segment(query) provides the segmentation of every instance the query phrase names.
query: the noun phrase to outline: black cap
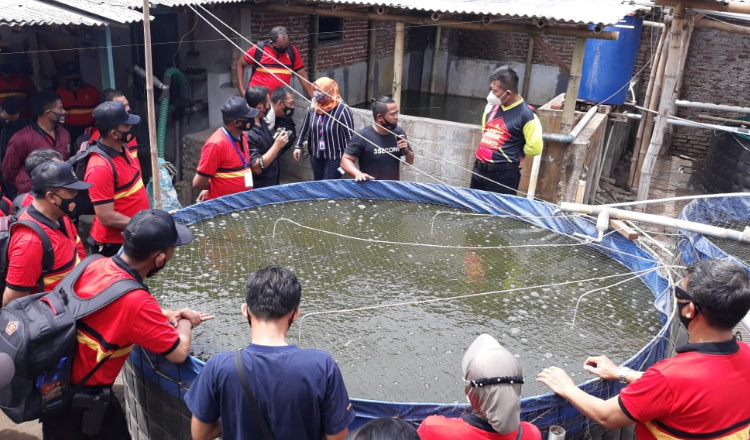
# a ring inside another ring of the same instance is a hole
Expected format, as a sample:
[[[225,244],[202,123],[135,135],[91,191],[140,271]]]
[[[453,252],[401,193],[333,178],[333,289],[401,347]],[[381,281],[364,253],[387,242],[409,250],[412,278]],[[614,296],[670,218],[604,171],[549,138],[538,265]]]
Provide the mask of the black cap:
[[[64,188],[76,190],[86,190],[92,185],[78,179],[71,165],[65,162],[59,162],[50,160],[39,165],[32,171],[31,178],[32,184],[35,189],[42,190],[46,188]]]
[[[139,123],[141,119],[139,116],[128,113],[121,102],[111,101],[107,101],[98,105],[93,112],[93,116],[96,122],[99,127],[114,127],[120,125],[135,125]]]
[[[14,115],[20,112],[23,107],[25,103],[25,98],[20,96],[15,95],[13,96],[9,96],[3,99],[0,105],[5,112],[10,115]]]
[[[175,246],[180,246],[192,242],[192,234],[188,228],[180,224],[176,224],[172,216],[164,210],[146,209],[140,211],[131,218],[122,234],[126,243],[132,248],[139,251],[153,251],[165,249]]]
[[[247,102],[243,97],[235,97],[229,98],[221,108],[221,111],[224,118],[235,118],[254,119],[260,114],[259,110],[248,106]]]

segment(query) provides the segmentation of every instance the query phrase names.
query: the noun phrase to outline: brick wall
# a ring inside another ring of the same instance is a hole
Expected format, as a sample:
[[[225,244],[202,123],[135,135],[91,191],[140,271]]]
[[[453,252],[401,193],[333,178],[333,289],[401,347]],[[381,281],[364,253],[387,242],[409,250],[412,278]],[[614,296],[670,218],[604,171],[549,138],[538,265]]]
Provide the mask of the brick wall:
[[[317,67],[319,71],[337,68],[367,61],[368,43],[369,39],[367,20],[343,19],[343,37],[341,41],[327,42],[321,42],[319,46],[319,54]],[[309,47],[310,37],[310,15],[292,15],[280,13],[268,13],[258,12],[252,14],[252,26],[253,38],[257,40],[268,34],[271,28],[278,25],[283,25],[289,30],[292,42],[296,45],[306,64],[310,61]],[[374,22],[374,28],[377,29],[376,35],[377,57],[381,58],[392,54],[394,49],[394,34],[395,24],[391,22]]]

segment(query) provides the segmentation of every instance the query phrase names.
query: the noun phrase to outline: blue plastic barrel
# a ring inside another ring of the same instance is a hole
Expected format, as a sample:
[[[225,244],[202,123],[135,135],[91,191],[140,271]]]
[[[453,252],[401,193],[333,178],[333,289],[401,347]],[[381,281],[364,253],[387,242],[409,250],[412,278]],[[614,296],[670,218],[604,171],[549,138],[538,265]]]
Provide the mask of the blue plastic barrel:
[[[606,31],[619,31],[619,38],[615,40],[605,40],[587,39],[582,69],[582,75],[578,98],[586,101],[614,105],[623,104],[626,100],[640,42],[643,19],[639,16],[627,16],[615,26],[605,27]]]

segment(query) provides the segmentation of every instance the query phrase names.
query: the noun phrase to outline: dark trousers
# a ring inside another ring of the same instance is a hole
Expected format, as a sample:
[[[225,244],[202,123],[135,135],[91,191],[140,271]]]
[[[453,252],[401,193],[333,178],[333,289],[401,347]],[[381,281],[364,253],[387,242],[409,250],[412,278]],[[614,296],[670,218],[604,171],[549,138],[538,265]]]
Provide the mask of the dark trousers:
[[[521,174],[518,163],[513,163],[493,164],[476,161],[475,162],[471,179],[470,188],[503,194],[516,195],[520,181]]]
[[[123,244],[107,243],[98,243],[94,241],[90,236],[86,242],[86,250],[88,255],[95,254],[99,254],[106,257],[110,257],[116,255],[119,251]]]
[[[314,176],[314,180],[318,181],[321,180],[332,180],[339,179],[343,176],[338,170],[340,166],[340,160],[329,160],[322,158],[316,158],[315,155],[311,155],[311,164]]]
[[[72,405],[57,414],[42,416],[43,440],[131,440],[125,416],[118,400],[110,391],[105,398],[109,404],[106,410],[100,433],[96,435],[84,435],[83,430],[84,413],[88,410],[84,408],[76,407]]]

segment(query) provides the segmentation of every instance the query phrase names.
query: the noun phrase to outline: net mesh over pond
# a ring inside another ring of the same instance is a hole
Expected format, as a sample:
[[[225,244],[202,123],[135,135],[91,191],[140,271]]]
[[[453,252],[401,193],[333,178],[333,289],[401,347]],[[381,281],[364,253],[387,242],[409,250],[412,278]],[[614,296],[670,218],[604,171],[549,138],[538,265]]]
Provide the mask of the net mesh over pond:
[[[570,237],[573,232],[596,235],[592,222],[557,212],[553,205],[444,186],[389,182],[340,181],[297,184],[230,196],[181,211],[176,217],[193,228],[194,243],[180,248],[165,272],[150,283],[162,306],[174,308],[187,306],[216,314],[216,319],[195,329],[193,344],[196,355],[204,360],[217,351],[236,349],[249,343],[250,329],[239,313],[246,278],[253,270],[272,264],[290,267],[303,285],[302,319],[290,329],[290,342],[331,351],[339,364],[359,416],[400,416],[414,421],[432,413],[454,414],[465,410],[460,365],[464,350],[480,333],[489,333],[518,357],[526,376],[525,397],[547,392],[533,380],[538,370],[553,364],[570,371],[588,392],[605,397],[617,391],[619,385],[592,380],[581,368],[587,355],[604,354],[641,370],[664,356],[666,317],[656,309],[668,310],[663,294],[667,283],[658,276],[660,262],[620,236],[608,233],[601,245]],[[540,425],[562,424],[575,432],[587,424],[574,409],[551,394],[524,399],[523,417]],[[189,368],[199,369],[200,361],[183,367],[178,396],[189,384]],[[358,399],[399,402],[435,402],[443,404],[388,404]]]

